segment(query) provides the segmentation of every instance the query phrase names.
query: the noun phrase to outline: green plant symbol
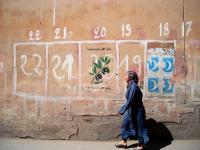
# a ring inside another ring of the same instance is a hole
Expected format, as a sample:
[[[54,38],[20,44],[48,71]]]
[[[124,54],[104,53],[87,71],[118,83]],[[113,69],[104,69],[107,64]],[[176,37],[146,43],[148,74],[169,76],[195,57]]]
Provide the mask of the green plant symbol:
[[[102,82],[103,82],[102,78],[105,74],[110,72],[110,68],[109,70],[108,65],[110,63],[111,59],[109,56],[102,56],[104,57],[100,56],[102,57],[98,58],[97,63],[93,62],[92,68],[90,72],[88,73],[93,76],[91,84],[98,84]]]

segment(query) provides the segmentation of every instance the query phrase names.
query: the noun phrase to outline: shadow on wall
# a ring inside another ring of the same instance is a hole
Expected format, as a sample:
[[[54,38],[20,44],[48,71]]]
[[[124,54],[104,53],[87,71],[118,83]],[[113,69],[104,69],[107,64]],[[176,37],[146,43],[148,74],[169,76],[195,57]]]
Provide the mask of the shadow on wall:
[[[173,137],[168,128],[161,122],[157,122],[153,119],[151,118],[146,120],[146,127],[147,127],[150,140],[149,144],[147,146],[148,150],[159,150],[164,147],[166,147],[166,146],[171,144],[171,141],[173,141]]]
[[[147,148],[145,149],[152,150],[159,150],[171,144],[171,141],[173,141],[173,139],[172,135],[166,126],[161,122],[156,122],[154,119],[150,118],[151,119],[147,119],[145,123],[147,128],[150,141],[145,147]],[[129,145],[128,148],[135,148],[137,145],[137,143],[131,145]]]

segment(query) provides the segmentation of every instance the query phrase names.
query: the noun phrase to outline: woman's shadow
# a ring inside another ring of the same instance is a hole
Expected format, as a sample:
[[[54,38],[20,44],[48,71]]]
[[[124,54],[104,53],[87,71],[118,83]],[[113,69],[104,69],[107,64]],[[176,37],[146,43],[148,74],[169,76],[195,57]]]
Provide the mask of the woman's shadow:
[[[145,149],[150,150],[159,150],[168,145],[170,145],[173,140],[173,137],[168,128],[161,122],[156,122],[154,119],[150,118],[151,119],[147,119],[145,122],[146,127],[148,131],[149,139],[150,139],[148,144],[145,147]],[[131,144],[133,145],[129,145],[128,148],[133,148],[137,146],[137,144]]]

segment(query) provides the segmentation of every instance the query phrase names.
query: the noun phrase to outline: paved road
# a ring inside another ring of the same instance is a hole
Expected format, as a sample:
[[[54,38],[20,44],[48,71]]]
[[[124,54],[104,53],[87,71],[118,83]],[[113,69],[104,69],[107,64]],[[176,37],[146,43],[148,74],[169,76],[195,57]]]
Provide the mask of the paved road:
[[[0,150],[115,150],[119,149],[113,145],[117,142],[115,141],[75,141],[55,140],[42,140],[22,139],[6,139],[0,138]],[[166,150],[200,150],[200,140],[174,140],[176,141],[172,141],[172,143],[164,142],[154,142],[148,146],[147,150],[161,150],[159,149]],[[133,150],[135,145],[136,145],[136,141],[129,141],[128,143],[129,145],[128,150]]]

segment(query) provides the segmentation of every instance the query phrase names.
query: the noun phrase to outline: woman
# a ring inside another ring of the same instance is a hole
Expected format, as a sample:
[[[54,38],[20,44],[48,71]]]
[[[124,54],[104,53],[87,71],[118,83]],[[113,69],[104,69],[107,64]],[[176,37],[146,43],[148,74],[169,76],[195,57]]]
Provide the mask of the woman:
[[[145,116],[145,110],[143,105],[142,98],[143,95],[138,85],[138,76],[136,72],[132,71],[127,71],[126,74],[125,79],[127,83],[127,89],[125,97],[126,97],[126,100],[123,106],[120,108],[119,113],[119,114],[123,115],[123,117],[121,129],[121,139],[122,139],[118,144],[114,144],[119,148],[126,148],[127,146],[127,139],[133,137],[138,137],[139,144],[138,145],[136,148],[137,150],[141,150],[143,149],[143,145],[147,143],[149,140],[147,133],[147,131],[144,126]]]

